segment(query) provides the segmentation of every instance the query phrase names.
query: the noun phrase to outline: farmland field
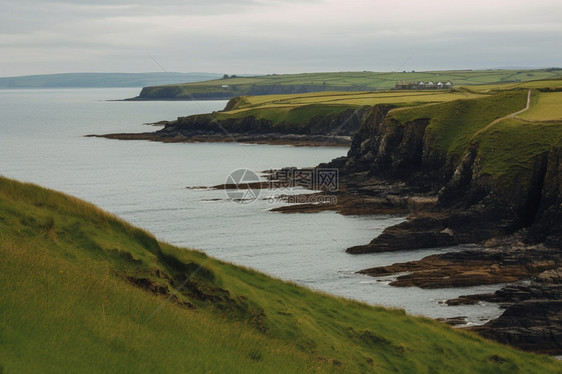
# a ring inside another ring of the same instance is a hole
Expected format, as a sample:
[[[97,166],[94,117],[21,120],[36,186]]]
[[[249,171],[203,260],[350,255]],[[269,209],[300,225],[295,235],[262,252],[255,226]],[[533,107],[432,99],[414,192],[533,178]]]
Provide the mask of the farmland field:
[[[375,91],[392,89],[398,81],[451,82],[457,87],[490,84],[517,84],[534,80],[560,78],[562,74],[562,69],[551,69],[525,70],[462,70],[456,71],[404,72],[350,72],[287,74],[280,75],[274,74],[250,77],[230,77],[202,82],[177,84],[164,86],[145,87],[138,98],[147,100],[160,99],[187,100],[217,98],[228,98],[236,96],[278,94],[295,94],[309,92],[338,91]]]
[[[531,104],[530,109],[519,116],[521,118],[534,121],[562,121],[562,92],[537,92],[533,98]]]

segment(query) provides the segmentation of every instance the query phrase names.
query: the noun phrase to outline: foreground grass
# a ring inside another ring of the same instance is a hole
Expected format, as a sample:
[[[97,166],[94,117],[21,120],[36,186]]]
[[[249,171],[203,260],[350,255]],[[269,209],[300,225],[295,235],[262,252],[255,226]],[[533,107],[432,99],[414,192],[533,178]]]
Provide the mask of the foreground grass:
[[[404,372],[413,373],[553,373],[562,371],[562,366],[550,358],[517,351],[427,319],[410,317],[400,310],[389,310],[329,296],[246,269],[212,259],[199,252],[175,247],[155,240],[152,236],[82,201],[59,193],[0,177],[0,371],[4,373],[65,372],[144,373],[163,372],[222,373]]]

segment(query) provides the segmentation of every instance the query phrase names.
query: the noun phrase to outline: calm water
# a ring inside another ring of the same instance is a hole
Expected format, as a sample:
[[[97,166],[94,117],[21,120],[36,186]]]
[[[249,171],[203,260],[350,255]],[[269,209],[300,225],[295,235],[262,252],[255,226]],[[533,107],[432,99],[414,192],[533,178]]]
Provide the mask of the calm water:
[[[346,217],[330,212],[314,214],[284,214],[268,212],[275,205],[268,202],[265,190],[258,200],[250,204],[237,204],[230,201],[223,191],[184,188],[222,184],[234,169],[247,168],[258,172],[272,168],[313,166],[345,154],[347,150],[342,148],[316,148],[260,145],[216,144],[166,144],[144,141],[123,141],[83,137],[92,133],[153,131],[143,123],[174,119],[179,116],[223,109],[226,101],[182,102],[122,102],[109,100],[135,96],[140,89],[0,90],[0,174],[23,181],[29,181],[86,199],[134,224],[149,230],[159,238],[178,245],[200,249],[215,257],[254,268],[275,276],[334,294],[382,305],[406,309],[410,313],[438,317],[469,316],[473,323],[498,316],[501,312],[494,304],[452,307],[442,305],[438,301],[472,293],[491,292],[500,287],[479,287],[444,290],[423,290],[416,288],[396,288],[388,286],[389,279],[376,279],[355,274],[360,269],[421,258],[444,250],[425,250],[354,256],[343,252],[347,247],[367,243],[387,226],[400,222],[404,218],[395,216],[374,216]]]

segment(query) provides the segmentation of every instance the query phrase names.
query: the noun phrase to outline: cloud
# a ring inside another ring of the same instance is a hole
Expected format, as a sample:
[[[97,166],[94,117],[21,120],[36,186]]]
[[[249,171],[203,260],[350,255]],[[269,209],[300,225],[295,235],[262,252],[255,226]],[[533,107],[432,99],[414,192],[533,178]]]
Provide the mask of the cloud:
[[[76,71],[113,71],[117,68],[133,71],[150,71],[160,69],[146,54],[155,55],[169,71],[211,71],[237,73],[258,73],[330,70],[393,70],[409,56],[414,55],[407,68],[416,70],[427,69],[509,66],[542,66],[559,65],[562,55],[562,24],[558,21],[562,15],[562,5],[558,1],[538,0],[531,2],[517,2],[501,0],[445,1],[380,0],[376,1],[358,0],[343,1],[329,0],[280,0],[276,1],[242,0],[235,3],[223,0],[174,1],[123,0],[81,1],[60,0],[54,1],[20,0],[16,2],[0,0],[0,46],[3,57],[0,61],[0,75],[8,75]]]

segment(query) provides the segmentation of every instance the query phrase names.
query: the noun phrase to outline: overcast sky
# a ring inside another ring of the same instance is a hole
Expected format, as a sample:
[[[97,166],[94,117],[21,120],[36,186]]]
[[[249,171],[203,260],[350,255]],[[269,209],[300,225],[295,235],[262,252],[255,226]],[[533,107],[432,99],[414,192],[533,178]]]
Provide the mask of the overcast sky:
[[[150,71],[213,72],[234,74],[253,73],[287,73],[321,71],[379,71],[514,67],[543,67],[562,66],[562,1],[558,0],[445,0],[426,1],[422,0],[282,0],[272,1],[250,0],[158,0],[75,0],[0,0],[0,76],[74,72],[146,72]]]

